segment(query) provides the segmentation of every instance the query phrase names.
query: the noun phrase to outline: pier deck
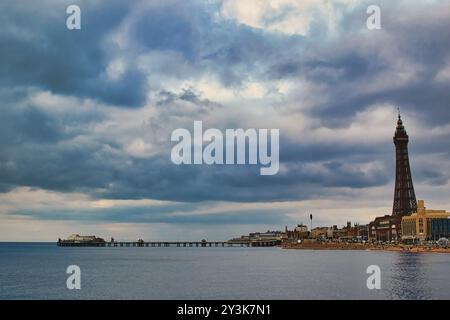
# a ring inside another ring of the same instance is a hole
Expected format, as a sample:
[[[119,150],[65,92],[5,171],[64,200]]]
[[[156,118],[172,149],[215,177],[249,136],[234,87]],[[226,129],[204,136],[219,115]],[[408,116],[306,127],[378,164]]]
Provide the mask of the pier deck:
[[[125,241],[103,242],[76,242],[63,240],[57,243],[58,246],[67,247],[270,247],[279,245],[281,241],[275,240],[243,242],[227,241],[180,241],[150,242],[130,241],[132,242]]]

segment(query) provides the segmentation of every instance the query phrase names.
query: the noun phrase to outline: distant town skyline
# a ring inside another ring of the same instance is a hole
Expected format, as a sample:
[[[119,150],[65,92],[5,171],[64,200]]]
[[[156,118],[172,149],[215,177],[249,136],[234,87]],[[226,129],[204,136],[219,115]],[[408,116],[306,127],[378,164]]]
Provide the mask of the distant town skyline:
[[[309,226],[309,214],[314,216],[313,226],[343,226],[348,221],[367,224],[376,217],[391,213],[395,171],[394,136],[399,106],[410,139],[409,150],[416,197],[435,208],[450,209],[450,90],[450,3],[446,1],[380,1],[382,29],[368,30],[366,25],[368,1],[338,0],[244,2],[236,0],[199,1],[45,1],[37,3],[7,2],[1,5],[0,18],[6,27],[0,33],[2,47],[0,58],[0,241],[51,241],[73,234],[94,234],[103,238],[159,240],[222,240],[255,231],[280,230],[303,223]],[[171,162],[171,132],[177,128],[191,128],[194,121],[202,121],[207,128],[279,128],[279,173],[271,176],[260,176],[258,167],[245,165],[227,166],[178,166]],[[79,4],[82,14],[81,30],[66,29],[66,7],[70,4]]]

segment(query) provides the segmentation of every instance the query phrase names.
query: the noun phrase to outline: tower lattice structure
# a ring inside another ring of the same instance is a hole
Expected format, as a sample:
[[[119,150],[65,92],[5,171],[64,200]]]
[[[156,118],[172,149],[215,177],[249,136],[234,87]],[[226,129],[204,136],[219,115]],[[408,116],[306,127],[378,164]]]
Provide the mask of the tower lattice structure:
[[[400,113],[399,112],[396,131],[393,139],[396,151],[396,172],[394,196],[393,208],[392,215],[394,216],[401,217],[412,213],[417,212],[417,203],[414,190],[408,154],[408,146],[409,138],[403,124]]]

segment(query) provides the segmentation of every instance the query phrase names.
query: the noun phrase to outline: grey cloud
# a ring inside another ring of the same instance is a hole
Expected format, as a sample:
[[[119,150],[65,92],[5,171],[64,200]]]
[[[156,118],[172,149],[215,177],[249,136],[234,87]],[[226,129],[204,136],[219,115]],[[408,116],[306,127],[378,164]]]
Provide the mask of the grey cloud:
[[[145,101],[145,77],[136,70],[131,69],[118,81],[111,81],[105,78],[104,74],[109,58],[108,49],[104,47],[105,38],[121,21],[127,14],[129,7],[124,1],[108,1],[107,5],[99,6],[98,2],[84,1],[56,1],[40,3],[33,3],[25,1],[8,1],[1,4],[0,18],[7,27],[0,30],[0,42],[4,44],[0,56],[0,84],[5,87],[24,86],[34,86],[57,93],[97,99],[106,103],[129,107],[140,106]],[[70,4],[79,4],[82,8],[82,30],[70,31],[65,27],[66,13],[66,7]]]

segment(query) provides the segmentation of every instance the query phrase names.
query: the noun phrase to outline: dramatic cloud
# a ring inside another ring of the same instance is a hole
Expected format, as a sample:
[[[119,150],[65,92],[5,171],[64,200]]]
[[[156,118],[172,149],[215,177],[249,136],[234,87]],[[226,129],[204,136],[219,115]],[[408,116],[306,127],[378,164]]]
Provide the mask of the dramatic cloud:
[[[392,139],[396,121],[396,108],[400,107],[411,142],[410,147],[412,172],[418,197],[433,200],[436,205],[450,207],[450,202],[441,197],[450,188],[450,1],[380,1],[382,29],[369,31],[366,27],[368,1],[275,0],[267,1],[100,1],[45,1],[35,3],[24,1],[6,1],[0,5],[0,18],[3,24],[0,34],[0,194],[4,206],[0,206],[0,219],[17,227],[16,219],[57,223],[61,220],[107,224],[112,223],[190,225],[234,225],[263,224],[277,227],[297,221],[309,211],[320,212],[319,220],[324,223],[342,224],[346,218],[364,222],[389,210],[393,186],[394,158]],[[280,128],[280,172],[273,176],[260,176],[258,166],[176,166],[170,160],[170,133],[177,128],[192,130],[194,120],[202,120],[205,128]],[[78,3],[82,12],[82,29],[69,31],[66,27],[66,6]],[[68,208],[58,202],[62,198],[67,202],[81,201],[82,205]],[[101,200],[115,205],[98,208],[91,207]],[[30,192],[42,192],[41,197],[29,196]]]

